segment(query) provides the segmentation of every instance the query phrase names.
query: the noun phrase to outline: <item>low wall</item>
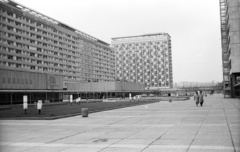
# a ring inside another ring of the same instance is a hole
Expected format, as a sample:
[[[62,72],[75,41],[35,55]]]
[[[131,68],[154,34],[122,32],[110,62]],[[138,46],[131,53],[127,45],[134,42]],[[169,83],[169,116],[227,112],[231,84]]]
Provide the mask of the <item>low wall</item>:
[[[125,82],[88,82],[86,83],[67,83],[67,89],[70,90],[87,91],[97,91],[99,92],[104,91],[102,92],[109,91],[143,91],[144,89],[144,85],[139,83]]]

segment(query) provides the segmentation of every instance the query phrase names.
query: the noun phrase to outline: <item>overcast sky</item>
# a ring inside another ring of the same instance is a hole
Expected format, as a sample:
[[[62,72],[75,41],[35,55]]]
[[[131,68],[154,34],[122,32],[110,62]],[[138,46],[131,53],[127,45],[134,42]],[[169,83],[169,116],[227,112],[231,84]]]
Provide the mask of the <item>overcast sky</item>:
[[[219,0],[14,0],[21,4],[32,9],[66,24],[110,44],[113,37],[131,36],[152,33],[166,32],[171,36],[172,42],[173,68],[173,80],[174,82],[190,81],[199,82],[222,81],[221,46],[220,31]]]

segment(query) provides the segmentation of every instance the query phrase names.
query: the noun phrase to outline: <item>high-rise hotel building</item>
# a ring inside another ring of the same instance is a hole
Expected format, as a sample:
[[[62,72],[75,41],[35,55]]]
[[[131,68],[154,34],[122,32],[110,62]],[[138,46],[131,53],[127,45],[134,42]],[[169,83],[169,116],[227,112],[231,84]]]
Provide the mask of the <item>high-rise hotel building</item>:
[[[148,34],[136,36],[120,37],[112,38],[112,46],[114,47],[116,56],[116,79],[123,81],[127,81],[145,84],[146,89],[171,88],[173,87],[172,64],[171,42],[171,38],[169,34],[165,33],[158,33],[154,34]]]
[[[0,0],[0,89],[47,89],[45,84],[51,81],[52,85],[56,85],[57,89],[61,84],[52,84],[59,80],[62,81],[64,89],[66,83],[104,81],[111,81],[115,80],[115,61],[114,50],[106,43],[98,39],[70,26],[22,5],[10,0]]]
[[[224,92],[226,97],[240,97],[240,1],[238,0],[219,0],[220,6],[220,11],[221,31],[222,53],[222,62],[223,78]]]

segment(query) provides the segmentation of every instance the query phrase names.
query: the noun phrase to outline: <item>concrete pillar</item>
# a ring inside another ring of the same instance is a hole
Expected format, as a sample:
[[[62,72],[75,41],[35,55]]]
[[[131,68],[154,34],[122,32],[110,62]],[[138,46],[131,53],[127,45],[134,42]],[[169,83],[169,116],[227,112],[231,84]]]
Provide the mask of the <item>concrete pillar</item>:
[[[236,84],[236,75],[234,74],[233,73],[230,77],[231,91],[231,98],[235,98],[235,94],[236,96],[235,91],[235,87],[234,87]]]
[[[60,96],[61,98],[61,93],[60,91],[58,95],[59,101],[60,102],[61,101]]]
[[[10,93],[11,99],[11,106],[12,104],[12,92]]]

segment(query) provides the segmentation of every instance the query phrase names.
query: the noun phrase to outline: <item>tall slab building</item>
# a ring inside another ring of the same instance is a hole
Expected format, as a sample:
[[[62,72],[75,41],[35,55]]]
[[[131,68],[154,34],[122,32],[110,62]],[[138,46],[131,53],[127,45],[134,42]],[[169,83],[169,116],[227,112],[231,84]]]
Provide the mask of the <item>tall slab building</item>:
[[[116,62],[116,77],[119,81],[123,81],[136,82],[145,84],[145,88],[148,89],[173,88],[172,63],[171,42],[171,38],[169,34],[165,33],[157,33],[155,34],[148,34],[136,36],[120,37],[112,38],[112,45],[115,50]]]
[[[37,90],[42,89],[63,89],[66,87],[66,83],[104,81],[111,81],[115,80],[115,61],[114,52],[109,44],[70,26],[45,15],[23,5],[10,0],[1,0],[0,3],[0,59],[0,89],[33,89]]]
[[[223,82],[224,88],[224,92],[226,97],[240,97],[240,1],[238,0],[220,0],[220,10],[221,32],[222,52]]]

